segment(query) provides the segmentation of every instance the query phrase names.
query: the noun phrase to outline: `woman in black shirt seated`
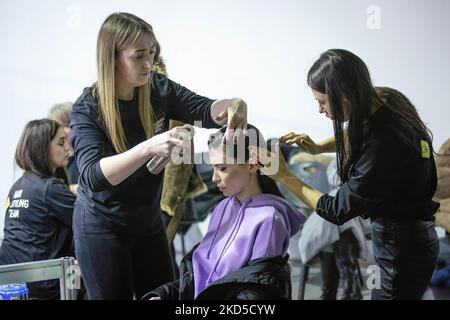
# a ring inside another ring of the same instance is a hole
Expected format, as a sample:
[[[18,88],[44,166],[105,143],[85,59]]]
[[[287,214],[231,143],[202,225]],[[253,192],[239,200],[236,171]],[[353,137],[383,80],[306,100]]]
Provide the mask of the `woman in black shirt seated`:
[[[12,264],[42,260],[54,259],[66,256],[74,256],[73,249],[72,218],[75,196],[69,191],[64,173],[63,166],[67,165],[70,147],[65,137],[65,133],[58,122],[48,119],[30,121],[26,126],[19,141],[16,151],[15,158],[18,166],[25,171],[23,175],[10,189],[7,199],[7,206],[5,216],[4,239],[0,248],[0,265]],[[58,280],[28,283],[31,299],[59,299],[59,287]]]

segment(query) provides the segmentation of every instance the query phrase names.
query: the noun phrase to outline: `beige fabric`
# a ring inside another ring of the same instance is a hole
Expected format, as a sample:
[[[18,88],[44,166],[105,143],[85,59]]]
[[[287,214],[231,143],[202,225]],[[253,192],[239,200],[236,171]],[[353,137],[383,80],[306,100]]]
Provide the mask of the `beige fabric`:
[[[440,202],[440,207],[436,215],[436,219],[435,223],[439,226],[444,228],[448,232],[450,232],[450,139],[448,139],[441,147],[438,152],[438,154],[435,158],[437,170],[438,181],[438,185],[437,190],[435,194],[436,200]]]
[[[437,190],[435,194],[436,197],[441,199],[450,198],[450,138],[441,147],[438,152],[439,155],[435,157],[436,164],[438,177],[438,186]]]
[[[181,164],[177,165],[172,162],[170,162],[165,168],[163,187],[160,205],[162,210],[166,212],[168,215],[173,217],[170,222],[167,228],[166,233],[170,243],[175,235],[182,217],[184,210],[184,203],[187,198],[194,197],[207,191],[207,188],[199,176],[195,168],[194,164]],[[181,121],[170,120],[170,128],[185,125]],[[191,147],[193,160],[194,147],[192,142]]]
[[[443,228],[448,232],[450,233],[450,197],[449,199],[441,200],[440,203],[441,205],[438,211],[435,216],[436,216],[435,224]]]

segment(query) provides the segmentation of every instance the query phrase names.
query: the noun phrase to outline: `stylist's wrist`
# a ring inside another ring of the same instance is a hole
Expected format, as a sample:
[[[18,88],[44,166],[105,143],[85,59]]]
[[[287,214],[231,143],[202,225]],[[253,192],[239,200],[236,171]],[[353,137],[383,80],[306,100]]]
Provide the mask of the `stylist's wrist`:
[[[280,170],[278,174],[274,176],[274,179],[279,182],[284,184],[286,182],[293,177],[294,177],[293,173],[286,168],[285,170]]]
[[[153,146],[149,139],[145,141],[144,141],[139,144],[140,153],[142,158],[148,160],[154,156],[155,154],[153,151]]]
[[[316,148],[314,153],[313,153],[314,155],[321,154],[326,152],[325,147],[326,146],[322,143],[320,142],[316,144]]]

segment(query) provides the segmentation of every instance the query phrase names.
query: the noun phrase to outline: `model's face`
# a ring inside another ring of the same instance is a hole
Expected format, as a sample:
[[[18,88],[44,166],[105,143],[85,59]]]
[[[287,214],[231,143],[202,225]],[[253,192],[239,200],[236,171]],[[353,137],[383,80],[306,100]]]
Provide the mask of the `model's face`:
[[[209,153],[210,157],[210,161],[214,168],[212,180],[226,197],[241,194],[245,189],[249,185],[252,171],[254,171],[249,164],[230,164],[236,161],[232,159],[225,159],[222,152],[211,150]]]
[[[247,165],[229,164],[214,164],[214,170],[212,180],[218,187],[225,197],[241,194],[244,191],[250,180],[250,175],[248,171]]]
[[[117,80],[121,86],[132,88],[142,86],[148,82],[148,78],[153,67],[153,64],[155,52],[155,43],[149,34],[144,34],[134,45],[119,52],[116,58],[116,72]]]
[[[59,128],[54,138],[50,143],[49,148],[49,153],[50,163],[53,173],[57,168],[65,166],[68,164],[68,160],[70,156],[70,151],[71,149],[69,144],[66,139],[66,135],[63,129]]]

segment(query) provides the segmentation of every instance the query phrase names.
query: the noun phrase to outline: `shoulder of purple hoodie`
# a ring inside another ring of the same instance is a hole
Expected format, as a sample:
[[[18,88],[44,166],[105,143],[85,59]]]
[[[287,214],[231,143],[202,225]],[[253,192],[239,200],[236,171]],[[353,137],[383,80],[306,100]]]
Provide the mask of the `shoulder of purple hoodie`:
[[[291,237],[298,232],[306,220],[306,216],[297,208],[292,204],[285,199],[281,197],[271,194],[260,194],[254,199],[257,200],[248,207],[254,208],[259,207],[263,208],[269,207],[274,209],[273,214],[277,216],[281,215],[282,219],[283,218]]]
[[[247,202],[245,210],[257,209],[262,214],[261,218],[261,222],[268,221],[274,221],[278,216],[282,218],[287,230],[289,231],[291,237],[298,232],[306,220],[306,218],[300,210],[283,198],[272,194],[258,194],[241,201],[241,205]],[[233,204],[235,200],[233,195],[222,200],[213,211],[211,216],[210,225],[216,225],[215,220],[220,219],[223,213],[227,208],[229,204]]]

